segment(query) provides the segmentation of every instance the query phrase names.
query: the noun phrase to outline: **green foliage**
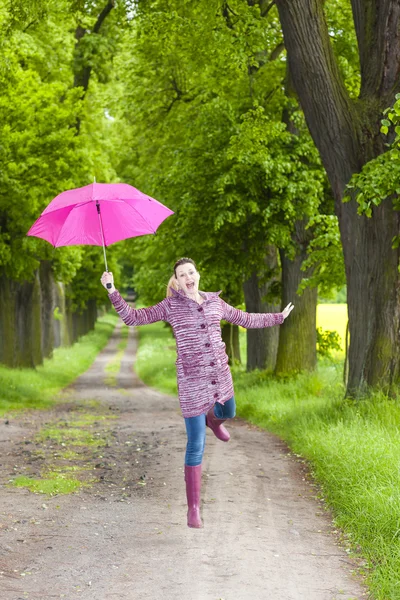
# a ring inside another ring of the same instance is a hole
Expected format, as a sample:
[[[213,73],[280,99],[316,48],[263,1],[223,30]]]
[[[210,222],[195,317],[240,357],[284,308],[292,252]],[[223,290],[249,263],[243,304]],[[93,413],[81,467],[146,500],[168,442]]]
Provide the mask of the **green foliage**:
[[[303,279],[300,285],[300,292],[308,287],[317,287],[320,294],[324,297],[330,297],[333,289],[343,287],[346,282],[343,255],[337,217],[334,215],[329,215],[319,214],[309,219],[308,227],[313,229],[313,237],[307,250],[308,255],[307,259],[303,262],[302,268],[305,272],[308,268],[312,274],[308,277]]]
[[[354,25],[354,20],[351,3],[346,0],[326,0],[324,3],[324,10],[328,24],[330,39],[339,69],[350,97],[356,99],[359,95],[361,83],[360,63],[357,40]]]
[[[99,44],[101,48],[93,51],[99,62],[96,68],[88,61],[93,68],[94,78],[87,98],[83,101],[81,89],[74,87],[73,56],[76,42],[74,32],[84,9],[88,13],[87,22],[93,25],[103,5],[94,3],[79,6],[67,1],[58,2],[27,3],[20,0],[3,8],[0,20],[0,47],[3,57],[0,67],[0,84],[2,91],[0,102],[0,268],[7,277],[22,280],[31,279],[41,260],[47,259],[52,261],[55,277],[65,283],[74,281],[73,290],[82,292],[79,299],[75,296],[72,301],[81,308],[89,298],[99,297],[99,289],[91,290],[102,272],[102,257],[99,249],[97,269],[92,266],[95,260],[90,250],[81,247],[54,249],[43,240],[26,237],[26,232],[50,201],[61,191],[93,182],[94,175],[101,181],[114,181],[116,176],[111,164],[112,149],[116,146],[113,134],[113,121],[106,117],[104,107],[108,94],[98,82],[101,66],[109,65],[112,48],[108,50],[108,59],[101,49],[106,43],[99,34],[89,43],[90,35],[85,36],[85,44]],[[81,123],[80,135],[77,136],[76,125],[78,118]],[[110,44],[117,44],[118,36],[111,35]],[[114,19],[111,32],[118,29]],[[85,288],[80,284],[83,279],[87,282]]]
[[[0,148],[0,268],[12,278],[29,279],[42,259],[51,259],[56,278],[70,285],[72,305],[79,311],[90,298],[100,299],[101,253],[82,247],[53,249],[43,240],[25,237],[25,233],[51,199],[62,190],[90,183],[95,175],[98,181],[126,180],[170,206],[177,213],[162,226],[156,236],[125,242],[107,251],[111,268],[121,289],[134,282],[146,303],[161,299],[173,264],[180,255],[192,255],[203,271],[203,286],[223,290],[232,303],[242,302],[242,281],[263,263],[266,242],[293,250],[291,230],[296,219],[316,215],[321,201],[325,176],[300,111],[283,90],[287,68],[276,6],[263,15],[260,4],[234,0],[227,11],[217,0],[187,3],[152,0],[139,3],[118,1],[98,30],[96,24],[105,4],[66,0],[27,3],[20,0],[3,8],[0,29],[0,45],[6,58],[0,71],[3,93],[0,102],[2,144]],[[351,43],[343,28],[343,17],[333,8],[329,16],[338,49],[347,65],[351,64]],[[86,93],[80,86],[90,71],[90,86]]]
[[[331,358],[333,350],[339,352],[342,350],[339,334],[335,331],[323,330],[320,326],[317,329],[317,353],[322,357]]]
[[[201,285],[224,290],[225,296],[234,304],[242,302],[242,281],[263,264],[266,244],[279,244],[290,249],[292,245],[291,232],[295,220],[315,214],[322,197],[324,176],[317,153],[309,135],[302,115],[285,95],[282,83],[286,75],[286,62],[281,56],[282,35],[275,7],[263,18],[259,6],[238,0],[231,4],[228,17],[218,2],[174,3],[152,0],[139,6],[138,15],[125,37],[117,63],[120,80],[127,74],[123,88],[123,137],[127,152],[122,153],[119,171],[124,178],[165,203],[175,211],[153,239],[136,240],[125,245],[135,265],[134,282],[145,302],[154,302],[164,295],[171,268],[177,257],[184,255],[194,258],[204,274]],[[289,115],[293,134],[282,120],[284,111]],[[121,107],[114,106],[111,111],[121,115]]]
[[[385,118],[381,120],[381,132],[387,141],[387,151],[365,164],[360,172],[354,175],[347,187],[348,192],[343,201],[349,201],[354,195],[358,203],[358,213],[372,218],[374,206],[379,206],[383,199],[392,197],[394,210],[400,210],[399,198],[400,192],[399,180],[400,176],[400,94],[397,94],[395,104],[384,111]],[[393,239],[393,248],[398,246],[400,241],[397,237]]]
[[[347,304],[347,286],[345,285],[340,288],[334,288],[330,290],[328,295],[321,295],[320,293],[318,300],[319,304]]]

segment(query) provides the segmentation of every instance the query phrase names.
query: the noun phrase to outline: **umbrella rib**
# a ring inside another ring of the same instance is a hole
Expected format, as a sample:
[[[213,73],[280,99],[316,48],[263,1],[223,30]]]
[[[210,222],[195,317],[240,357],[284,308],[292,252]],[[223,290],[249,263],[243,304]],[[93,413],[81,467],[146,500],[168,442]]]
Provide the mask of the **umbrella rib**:
[[[89,200],[87,201],[81,202],[78,204],[71,204],[63,206],[47,212],[45,215],[54,213],[67,208],[71,208],[71,210],[75,209],[76,207],[80,207],[90,203],[91,202],[93,202],[93,200]],[[49,203],[48,207],[50,205]],[[42,214],[41,217],[43,214],[42,212]]]
[[[132,206],[127,202],[125,203],[137,214],[144,220],[152,231],[153,234],[157,233],[155,232],[157,231],[153,229],[153,227],[147,220],[136,208]]]

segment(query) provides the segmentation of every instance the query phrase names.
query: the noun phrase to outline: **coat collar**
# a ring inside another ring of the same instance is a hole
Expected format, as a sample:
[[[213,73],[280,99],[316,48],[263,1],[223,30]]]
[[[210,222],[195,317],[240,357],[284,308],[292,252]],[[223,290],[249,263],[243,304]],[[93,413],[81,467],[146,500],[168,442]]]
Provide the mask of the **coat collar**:
[[[207,292],[199,291],[200,295],[207,301],[217,297],[221,294],[221,290],[217,292]],[[174,288],[170,287],[171,293],[172,291],[172,296],[178,298],[182,300],[191,300],[183,293],[185,292],[175,290]]]

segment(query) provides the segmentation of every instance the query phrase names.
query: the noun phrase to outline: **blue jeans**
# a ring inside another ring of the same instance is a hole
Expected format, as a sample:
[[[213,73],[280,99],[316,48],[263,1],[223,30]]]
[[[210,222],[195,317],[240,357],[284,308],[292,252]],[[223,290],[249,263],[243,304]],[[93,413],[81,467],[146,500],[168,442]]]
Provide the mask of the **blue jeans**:
[[[185,460],[185,464],[189,466],[201,465],[205,446],[206,432],[206,413],[198,416],[185,418],[185,423],[188,441],[187,442]],[[233,418],[236,413],[235,399],[233,397],[223,404],[217,402],[214,406],[214,415],[219,419],[226,419]]]

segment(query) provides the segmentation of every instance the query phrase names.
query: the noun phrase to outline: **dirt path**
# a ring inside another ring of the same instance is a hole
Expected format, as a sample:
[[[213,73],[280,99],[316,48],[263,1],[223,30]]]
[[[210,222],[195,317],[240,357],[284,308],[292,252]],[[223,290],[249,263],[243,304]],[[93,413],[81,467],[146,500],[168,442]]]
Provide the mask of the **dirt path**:
[[[351,573],[355,566],[341,546],[320,501],[315,500],[315,490],[307,480],[300,462],[288,454],[284,444],[275,437],[237,420],[230,426],[232,437],[228,444],[217,441],[208,430],[204,467],[202,513],[205,529],[193,530],[186,527],[186,508],[183,468],[185,434],[177,400],[145,387],[132,374],[131,368],[136,342],[132,329],[116,386],[104,385],[104,367],[115,354],[120,334],[118,327],[107,347],[98,357],[93,366],[64,393],[63,401],[50,412],[25,415],[15,423],[0,424],[0,438],[2,483],[6,484],[15,474],[39,475],[52,456],[57,465],[63,451],[75,450],[70,466],[85,464],[87,478],[97,478],[92,486],[82,488],[74,494],[49,497],[20,488],[1,486],[0,495],[0,600],[38,599],[133,600],[344,600],[367,598],[367,594]],[[38,442],[34,434],[55,422],[69,426],[81,409],[93,417],[90,426],[93,438],[106,440],[103,446],[79,449],[56,441]]]

